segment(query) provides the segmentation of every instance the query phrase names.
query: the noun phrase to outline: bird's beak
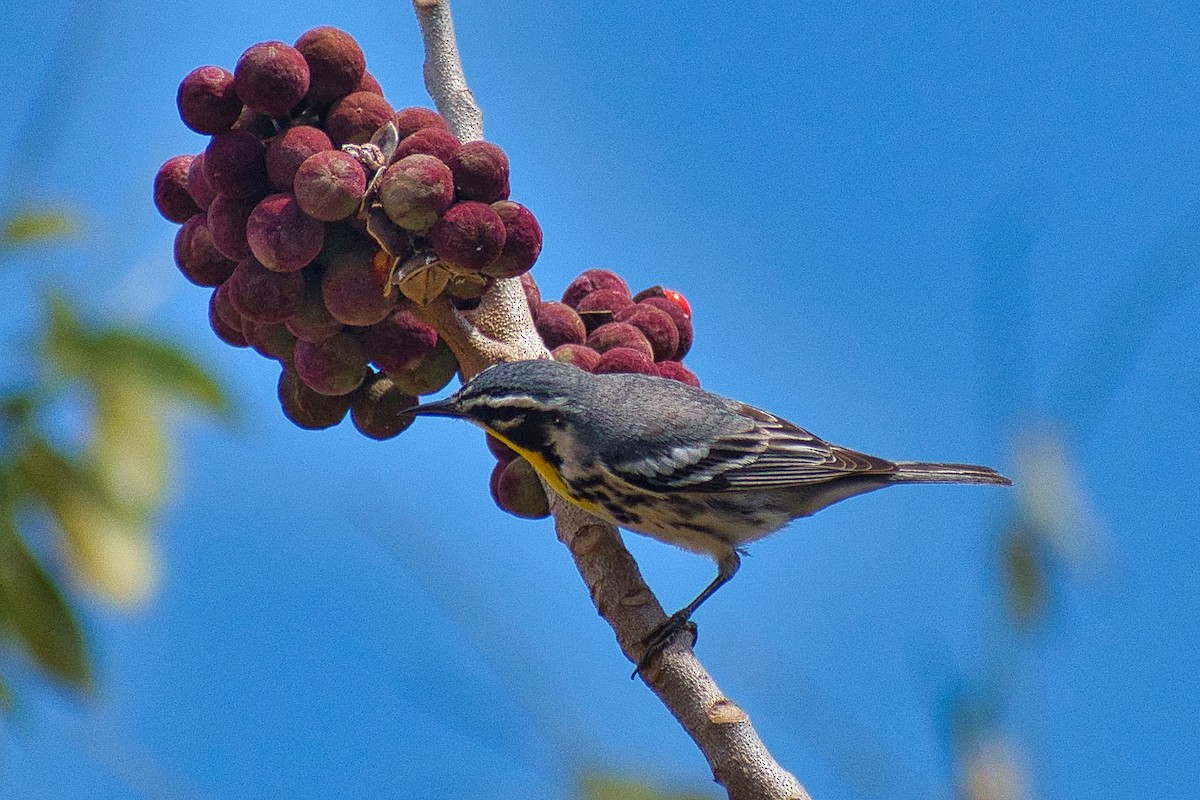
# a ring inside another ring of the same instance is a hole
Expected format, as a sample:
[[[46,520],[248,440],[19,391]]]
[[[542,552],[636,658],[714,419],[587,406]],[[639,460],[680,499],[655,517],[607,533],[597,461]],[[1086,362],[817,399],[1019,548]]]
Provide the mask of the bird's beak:
[[[403,414],[437,416],[454,417],[462,417],[463,415],[456,405],[451,400],[447,399],[446,400],[436,401],[412,407],[402,412]]]

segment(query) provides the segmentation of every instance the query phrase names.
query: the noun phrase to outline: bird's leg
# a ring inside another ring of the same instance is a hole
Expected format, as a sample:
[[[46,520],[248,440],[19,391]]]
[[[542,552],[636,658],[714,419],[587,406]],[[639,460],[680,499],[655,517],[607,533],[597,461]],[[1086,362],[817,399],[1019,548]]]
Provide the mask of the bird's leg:
[[[643,651],[631,678],[635,677],[646,668],[653,657],[657,654],[682,630],[686,628],[691,632],[693,646],[696,640],[696,625],[689,619],[699,606],[703,603],[734,576],[740,567],[741,559],[736,549],[731,548],[718,560],[718,575],[700,594],[684,607],[674,613],[640,641]]]

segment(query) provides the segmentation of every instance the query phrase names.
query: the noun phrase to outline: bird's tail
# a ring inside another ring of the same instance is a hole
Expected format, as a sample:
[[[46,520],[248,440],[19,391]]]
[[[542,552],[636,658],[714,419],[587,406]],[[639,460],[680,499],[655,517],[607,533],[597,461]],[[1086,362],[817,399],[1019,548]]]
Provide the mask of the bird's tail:
[[[1011,485],[1012,481],[991,468],[983,466],[965,464],[895,461],[896,471],[889,476],[892,482],[907,483],[949,483]]]

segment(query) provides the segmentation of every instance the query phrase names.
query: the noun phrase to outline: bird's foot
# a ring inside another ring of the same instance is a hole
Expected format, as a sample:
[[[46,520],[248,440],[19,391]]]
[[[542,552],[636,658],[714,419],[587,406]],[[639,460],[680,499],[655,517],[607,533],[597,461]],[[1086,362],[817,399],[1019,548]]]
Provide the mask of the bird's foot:
[[[697,625],[689,619],[689,615],[682,610],[670,616],[662,623],[653,629],[640,643],[643,649],[642,654],[631,677],[633,679],[643,672],[649,664],[674,638],[680,631],[687,630],[691,636],[691,645],[694,646],[697,639]]]

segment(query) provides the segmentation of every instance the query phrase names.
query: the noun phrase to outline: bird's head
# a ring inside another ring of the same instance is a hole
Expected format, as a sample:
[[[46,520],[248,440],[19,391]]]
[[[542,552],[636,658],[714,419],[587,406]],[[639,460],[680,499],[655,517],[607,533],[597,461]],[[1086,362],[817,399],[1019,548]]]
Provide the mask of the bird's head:
[[[488,368],[474,376],[458,391],[444,400],[425,404],[410,410],[412,414],[463,418],[496,435],[519,450],[550,454],[554,450],[555,432],[564,430],[579,411],[580,386],[592,376],[571,365],[549,360],[533,360],[499,364]]]

